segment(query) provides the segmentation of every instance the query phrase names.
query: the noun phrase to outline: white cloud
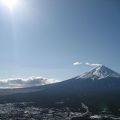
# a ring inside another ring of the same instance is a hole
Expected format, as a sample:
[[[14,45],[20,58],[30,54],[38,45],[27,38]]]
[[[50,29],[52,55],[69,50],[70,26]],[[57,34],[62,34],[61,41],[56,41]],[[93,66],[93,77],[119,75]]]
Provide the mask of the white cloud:
[[[76,66],[83,64],[80,62],[74,62],[73,65]]]
[[[55,83],[60,81],[59,80],[51,79],[44,78],[40,77],[31,77],[29,78],[24,78],[26,79],[20,78],[14,78],[2,80],[0,80],[0,88],[22,88],[26,87],[39,86],[49,84]]]
[[[91,64],[87,62],[86,61],[85,65],[91,66]]]
[[[91,64],[91,66],[100,66],[102,64]]]
[[[84,64],[92,67],[96,67],[102,65],[100,64],[92,64],[87,62]]]

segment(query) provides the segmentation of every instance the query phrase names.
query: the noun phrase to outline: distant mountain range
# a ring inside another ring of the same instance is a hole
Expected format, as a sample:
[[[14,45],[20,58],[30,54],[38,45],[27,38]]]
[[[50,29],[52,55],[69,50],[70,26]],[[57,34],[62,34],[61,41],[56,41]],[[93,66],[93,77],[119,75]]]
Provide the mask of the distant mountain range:
[[[102,65],[100,65],[90,71],[85,73],[81,75],[62,82],[52,84],[48,85],[33,87],[26,88],[12,89],[1,89],[0,92],[0,103],[13,102],[34,102],[42,106],[46,106],[50,107],[57,106],[69,106],[76,107],[80,106],[82,102],[89,106],[91,109],[91,111],[93,111],[105,109],[115,110],[120,108],[120,74]]]

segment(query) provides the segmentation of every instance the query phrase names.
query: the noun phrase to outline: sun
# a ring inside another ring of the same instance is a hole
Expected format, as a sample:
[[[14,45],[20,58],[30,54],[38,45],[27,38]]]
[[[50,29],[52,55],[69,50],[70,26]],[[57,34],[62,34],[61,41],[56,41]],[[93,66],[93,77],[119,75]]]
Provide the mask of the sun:
[[[2,0],[3,3],[8,9],[13,10],[16,6],[18,4],[18,0]]]

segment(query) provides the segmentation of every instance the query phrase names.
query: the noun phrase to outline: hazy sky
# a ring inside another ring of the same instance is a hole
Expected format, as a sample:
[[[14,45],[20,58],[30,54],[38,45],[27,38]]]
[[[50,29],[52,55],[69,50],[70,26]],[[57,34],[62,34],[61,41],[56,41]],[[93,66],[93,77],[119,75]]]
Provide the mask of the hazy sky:
[[[72,64],[75,62],[80,62],[84,63],[88,62],[93,63],[100,63],[105,65],[111,68],[116,71],[120,72],[120,0],[19,0],[19,5],[18,3],[12,12],[8,8],[1,4],[0,7],[0,78],[19,77],[41,76],[58,79],[65,79],[76,76],[83,72],[88,70],[91,67],[83,65],[75,66]]]

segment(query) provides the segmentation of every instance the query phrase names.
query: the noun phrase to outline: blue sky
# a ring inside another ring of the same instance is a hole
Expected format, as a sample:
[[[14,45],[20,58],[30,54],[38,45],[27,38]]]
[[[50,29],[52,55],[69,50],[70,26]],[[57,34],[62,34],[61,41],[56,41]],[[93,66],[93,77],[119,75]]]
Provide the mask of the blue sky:
[[[116,71],[120,72],[120,9],[120,0],[19,0],[19,3],[11,13],[8,8],[1,4],[0,7],[0,78],[20,77],[41,76],[63,80],[69,78],[76,76],[83,72],[87,71],[90,67],[83,64],[78,66],[74,66],[73,63],[78,61],[84,63],[88,62],[93,63],[98,63],[103,64],[111,68]]]

